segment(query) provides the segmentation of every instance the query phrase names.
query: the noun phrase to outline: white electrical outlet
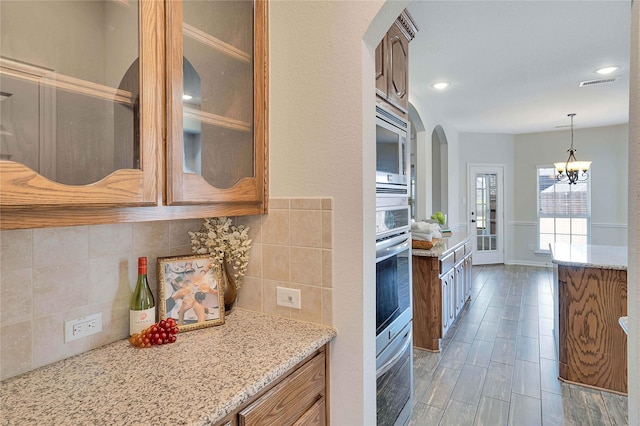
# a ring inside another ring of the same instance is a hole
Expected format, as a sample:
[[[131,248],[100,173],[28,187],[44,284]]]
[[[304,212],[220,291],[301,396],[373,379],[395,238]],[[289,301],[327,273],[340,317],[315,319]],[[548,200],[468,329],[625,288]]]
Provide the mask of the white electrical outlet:
[[[102,331],[102,313],[101,312],[66,321],[64,326],[65,336],[65,343],[79,339]]]
[[[301,309],[301,291],[297,289],[286,288],[282,287],[277,287],[277,305],[282,306],[298,309]]]
[[[528,244],[528,249],[529,251],[533,251],[534,249],[533,244]]]

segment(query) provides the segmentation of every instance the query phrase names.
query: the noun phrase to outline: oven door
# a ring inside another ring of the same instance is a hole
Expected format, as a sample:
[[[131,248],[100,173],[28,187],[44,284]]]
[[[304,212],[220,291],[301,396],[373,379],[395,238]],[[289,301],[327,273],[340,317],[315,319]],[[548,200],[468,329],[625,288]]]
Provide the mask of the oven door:
[[[380,353],[402,330],[412,318],[411,301],[411,242],[409,232],[398,235],[376,242],[376,355]]]
[[[413,403],[412,339],[411,323],[409,323],[398,336],[376,359],[377,405],[377,426],[385,426],[402,425],[406,424],[410,416]]]

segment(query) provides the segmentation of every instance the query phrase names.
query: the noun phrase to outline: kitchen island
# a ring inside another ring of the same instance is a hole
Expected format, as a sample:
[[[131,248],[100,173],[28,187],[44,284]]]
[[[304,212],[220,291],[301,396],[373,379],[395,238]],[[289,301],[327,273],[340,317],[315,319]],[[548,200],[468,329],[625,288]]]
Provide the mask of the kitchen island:
[[[554,267],[554,330],[558,352],[559,374],[561,380],[627,394],[627,336],[618,324],[619,318],[627,315],[627,247],[618,246],[581,245],[557,243],[550,245]]]
[[[229,419],[229,415],[265,390],[303,361],[324,350],[326,344],[337,335],[334,328],[236,309],[227,317],[224,325],[180,333],[175,343],[143,349],[131,347],[126,339],[0,382],[1,423],[11,425],[31,424],[48,425],[148,425],[214,425]],[[324,379],[325,366],[321,365]]]

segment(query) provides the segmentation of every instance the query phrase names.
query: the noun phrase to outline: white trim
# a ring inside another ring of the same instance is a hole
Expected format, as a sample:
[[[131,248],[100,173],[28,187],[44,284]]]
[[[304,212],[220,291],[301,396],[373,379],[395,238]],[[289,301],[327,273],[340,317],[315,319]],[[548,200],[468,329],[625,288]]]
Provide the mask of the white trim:
[[[509,223],[508,221],[508,226],[537,226],[537,222],[533,221],[510,221]]]
[[[551,261],[547,263],[536,262],[521,260],[511,260],[505,262],[505,265],[516,265],[527,266],[542,267],[551,268],[553,265]]]
[[[606,228],[615,228],[624,229],[629,228],[627,224],[607,223],[591,223],[592,228],[593,227]]]

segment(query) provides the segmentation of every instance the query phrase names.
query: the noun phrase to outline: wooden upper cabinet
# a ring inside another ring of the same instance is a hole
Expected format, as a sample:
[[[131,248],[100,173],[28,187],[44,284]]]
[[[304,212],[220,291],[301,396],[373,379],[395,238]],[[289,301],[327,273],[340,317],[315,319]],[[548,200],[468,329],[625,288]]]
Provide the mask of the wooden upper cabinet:
[[[260,214],[267,211],[268,65],[268,1],[95,0],[91,1],[0,1],[0,39],[0,229],[8,229]]]
[[[387,99],[387,89],[389,76],[388,75],[388,63],[387,42],[388,38],[385,36],[375,50],[375,68],[376,94],[384,99]]]
[[[408,112],[408,79],[409,41],[403,33],[396,23],[389,31],[388,35],[389,55],[389,71],[388,100],[405,111]]]
[[[408,114],[409,56],[409,43],[415,36],[418,29],[406,9],[396,20],[376,49],[375,56],[376,78],[376,94],[403,115]]]
[[[162,133],[162,66],[158,48],[162,42],[151,36],[162,29],[162,5],[152,1],[107,1],[87,2],[38,2],[4,1],[0,3],[2,49],[0,55],[0,200],[2,210],[41,207],[115,206],[154,205],[158,200],[159,176],[158,148]]]
[[[167,94],[168,125],[167,138],[167,190],[166,199],[168,205],[207,204],[226,202],[262,202],[264,196],[265,168],[266,78],[265,74],[266,30],[266,2],[208,0],[195,2],[167,2]]]

